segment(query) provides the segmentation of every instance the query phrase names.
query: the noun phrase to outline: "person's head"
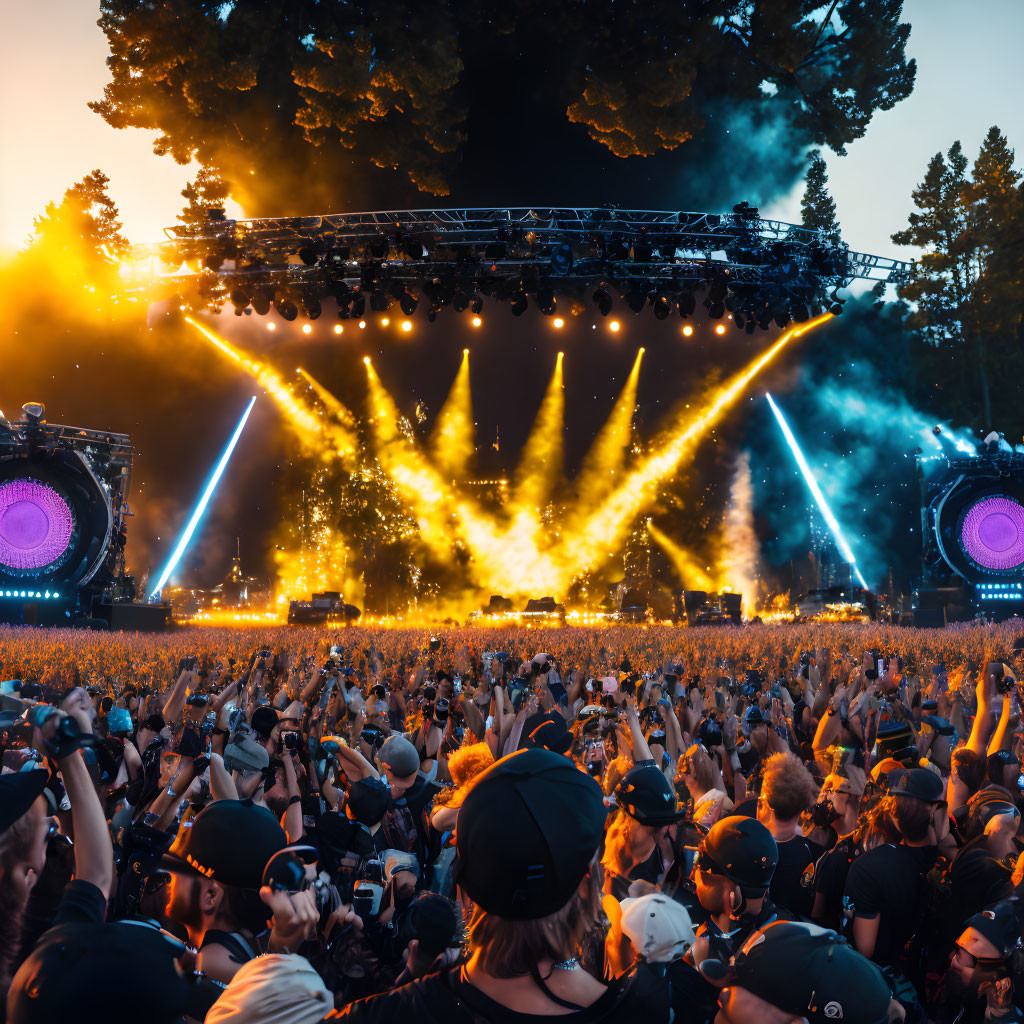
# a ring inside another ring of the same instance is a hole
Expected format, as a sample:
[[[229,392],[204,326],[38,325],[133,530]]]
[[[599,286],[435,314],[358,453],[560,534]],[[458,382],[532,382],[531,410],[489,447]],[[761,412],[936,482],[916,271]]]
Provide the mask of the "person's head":
[[[718,821],[700,843],[694,863],[694,878],[700,904],[712,915],[740,915],[748,905],[756,904],[765,897],[778,862],[778,846],[770,831],[755,819],[734,815]]]
[[[287,845],[287,836],[270,811],[243,800],[220,800],[208,805],[185,827],[180,830],[160,865],[173,876],[167,892],[167,916],[186,926],[193,933],[202,933],[215,918],[225,920],[237,927],[251,928],[261,913],[258,894],[266,864],[272,856]]]
[[[798,821],[800,815],[813,806],[817,793],[817,788],[807,768],[794,753],[777,753],[767,760],[762,779],[762,786],[758,802],[757,818],[771,830],[777,826],[790,825]]]
[[[597,853],[603,834],[606,810],[599,785],[563,756],[541,749],[523,749],[496,762],[479,777],[461,807],[456,843],[460,864],[459,885],[475,905],[469,928],[468,946],[482,971],[497,977],[517,977],[530,974],[542,959],[562,961],[575,955],[584,935],[599,914],[601,882]]]
[[[1021,773],[1021,766],[1017,755],[1011,751],[999,750],[988,755],[986,766],[986,772],[989,783],[1003,787],[1011,793],[1017,792],[1017,781]]]
[[[420,766],[419,754],[413,744],[403,736],[395,734],[388,739],[380,749],[378,759],[387,776],[387,782],[395,799],[400,798],[415,784]]]
[[[448,767],[451,778],[456,787],[467,788],[477,776],[494,763],[494,757],[488,744],[482,742],[461,747],[448,758]]]
[[[967,802],[969,798],[981,788],[987,772],[987,759],[973,750],[966,747],[959,747],[951,754],[951,771],[948,790],[950,802],[955,801],[961,805]]]
[[[1008,972],[1011,959],[1021,947],[1021,935],[1013,900],[1004,900],[992,905],[969,919],[966,927],[957,940],[947,974],[947,982],[953,995],[964,1002],[977,998],[980,985],[1005,977]]]
[[[413,978],[429,973],[443,956],[448,948],[457,945],[458,919],[454,905],[447,898],[434,893],[424,892],[414,898],[405,910],[399,925],[399,941],[405,945],[407,969]]]
[[[621,930],[629,939],[637,955],[649,963],[670,963],[681,959],[693,945],[695,937],[694,929],[688,912],[685,907],[659,892],[635,898],[628,898],[622,901]]]
[[[890,786],[890,795],[894,801],[893,815],[904,842],[913,845],[933,845],[946,836],[949,830],[948,809],[941,777],[936,773],[924,768],[915,768],[907,771]]]
[[[811,1024],[831,1024],[836,1020],[848,1024],[881,1024],[902,1019],[903,1015],[880,968],[850,948],[838,934],[813,924],[776,920],[752,932],[728,964],[710,957],[699,965],[701,972],[712,985],[722,989],[717,1021],[723,1024],[788,1024],[797,1019]]]
[[[751,705],[744,714],[741,725],[743,733],[755,750],[762,755],[766,754],[768,750],[768,733],[769,723],[760,709],[757,705]]]

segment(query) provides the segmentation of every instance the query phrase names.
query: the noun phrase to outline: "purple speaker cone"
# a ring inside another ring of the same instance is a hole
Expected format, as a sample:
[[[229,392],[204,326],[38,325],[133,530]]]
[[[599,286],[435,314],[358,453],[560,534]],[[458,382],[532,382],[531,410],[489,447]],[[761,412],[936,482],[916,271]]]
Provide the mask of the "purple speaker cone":
[[[13,479],[0,484],[0,565],[17,570],[28,570],[41,568],[57,560],[67,549],[74,526],[73,515],[66,501],[52,488],[38,481],[27,479]]]
[[[961,540],[965,551],[978,564],[988,569],[999,570],[1015,569],[1024,562],[1024,507],[1014,500],[1004,497],[990,497],[978,501],[967,513],[963,520]]]

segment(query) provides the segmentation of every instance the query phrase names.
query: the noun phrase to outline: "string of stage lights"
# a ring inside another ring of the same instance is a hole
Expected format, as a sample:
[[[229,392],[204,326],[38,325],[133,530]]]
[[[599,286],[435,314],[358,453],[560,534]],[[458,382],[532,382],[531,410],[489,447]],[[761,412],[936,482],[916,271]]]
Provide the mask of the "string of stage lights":
[[[835,516],[830,508],[817,480],[800,447],[785,417],[773,399],[770,393],[766,393],[767,400],[777,420],[778,424],[810,491],[832,534],[840,553],[846,562],[850,564],[860,584],[865,590],[869,589],[857,565],[856,560]]]

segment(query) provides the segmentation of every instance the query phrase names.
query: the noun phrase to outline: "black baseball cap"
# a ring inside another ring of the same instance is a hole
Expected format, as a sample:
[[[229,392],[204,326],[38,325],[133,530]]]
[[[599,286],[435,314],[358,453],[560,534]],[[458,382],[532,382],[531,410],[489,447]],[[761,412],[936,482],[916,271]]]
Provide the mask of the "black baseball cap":
[[[786,921],[775,921],[753,932],[726,966],[715,960],[702,962],[699,969],[706,977],[720,982],[724,974],[729,984],[741,987],[783,1011],[814,1024],[886,1024],[892,991],[879,967],[852,949],[837,933],[809,923]]]
[[[79,1024],[133,1024],[143,1017],[150,1024],[174,1024],[186,1015],[201,1021],[224,989],[212,982],[179,969],[175,961],[187,951],[184,943],[157,927],[142,921],[124,921],[112,924],[66,924],[50,929],[17,971],[9,989],[7,1024],[47,1024],[64,1019]]]
[[[940,803],[945,797],[945,790],[941,778],[937,773],[925,768],[914,768],[906,771],[899,777],[890,781],[890,795],[897,796],[909,796],[927,803]]]
[[[968,919],[965,926],[973,928],[981,934],[997,948],[1001,957],[1008,958],[1021,944],[1021,927],[1017,916],[1016,899],[1006,899],[996,903]]]
[[[37,769],[29,771],[11,772],[0,774],[0,835],[30,810],[35,801],[43,792],[49,777],[48,771]]]
[[[159,733],[165,728],[166,722],[162,715],[155,713],[150,715],[140,723],[140,728],[146,728],[152,731]]]
[[[378,779],[370,777],[352,782],[347,791],[346,806],[355,820],[368,827],[372,827],[381,821],[388,809],[391,799],[391,791],[385,783]]]
[[[677,797],[674,789],[665,776],[652,762],[633,766],[623,777],[615,791],[616,800],[625,813],[643,825],[658,827],[675,823],[686,816],[686,812],[677,810]]]
[[[403,916],[399,928],[399,938],[402,946],[406,946],[411,940],[416,939],[425,953],[436,957],[447,948],[456,944],[458,921],[454,905],[446,897],[430,892],[422,892],[410,903]]]
[[[599,785],[564,756],[542,749],[522,749],[496,762],[479,775],[460,808],[456,845],[460,863],[458,882],[474,902],[487,911],[509,920],[535,920],[560,910],[573,896],[586,874],[601,841],[607,812]]]
[[[722,875],[739,886],[744,895],[755,898],[767,891],[779,859],[778,846],[770,831],[755,818],[736,815],[732,815],[717,822],[699,844],[695,865],[710,873]]]
[[[247,800],[219,800],[205,807],[192,821],[190,826],[181,829],[161,862],[163,867],[171,871],[196,873],[223,884],[255,889],[260,887],[265,866],[272,856],[288,845],[286,833],[270,811]]]
[[[550,750],[556,753],[563,754],[572,746],[573,738],[566,725],[564,717],[557,711],[552,710],[528,735],[528,746]]]
[[[278,724],[279,718],[278,712],[272,707],[268,705],[263,705],[253,710],[249,723],[253,731],[263,739],[269,738],[274,727]]]

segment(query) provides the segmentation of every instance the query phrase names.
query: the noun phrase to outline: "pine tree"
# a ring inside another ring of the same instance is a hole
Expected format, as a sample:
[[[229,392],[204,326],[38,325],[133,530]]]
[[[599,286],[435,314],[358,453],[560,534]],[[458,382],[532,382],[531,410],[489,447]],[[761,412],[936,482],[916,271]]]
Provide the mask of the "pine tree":
[[[60,203],[48,203],[43,213],[34,220],[34,246],[52,242],[63,248],[73,242],[78,242],[98,257],[113,262],[125,254],[129,248],[128,240],[121,233],[122,226],[116,204],[108,193],[109,178],[100,170],[95,170],[67,189]]]
[[[840,227],[836,217],[836,205],[828,190],[828,175],[826,162],[819,151],[814,151],[811,155],[811,160],[806,176],[806,185],[801,204],[801,222],[803,227],[820,231],[825,239],[832,245],[839,245],[841,241]]]
[[[201,166],[194,181],[187,183],[180,193],[187,200],[187,204],[177,219],[190,228],[199,229],[207,222],[210,210],[222,208],[229,195],[229,188],[216,170]]]

